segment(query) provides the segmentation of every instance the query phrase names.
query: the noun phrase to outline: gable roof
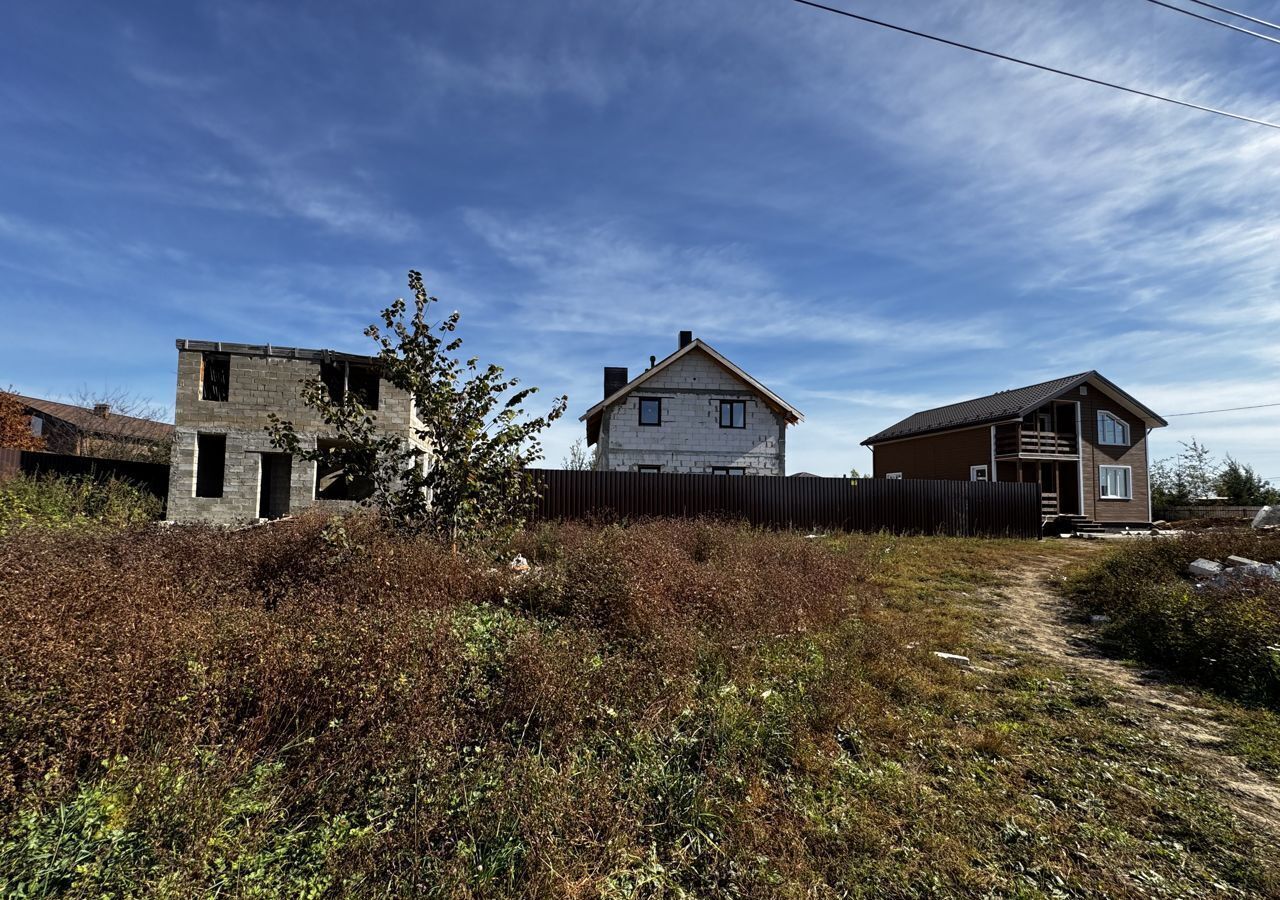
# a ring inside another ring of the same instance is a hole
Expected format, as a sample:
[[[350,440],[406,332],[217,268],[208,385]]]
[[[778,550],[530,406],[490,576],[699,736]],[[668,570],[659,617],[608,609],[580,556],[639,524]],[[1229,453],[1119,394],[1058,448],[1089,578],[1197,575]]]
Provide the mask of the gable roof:
[[[1151,428],[1168,425],[1165,420],[1095,371],[1086,372],[992,394],[915,413],[863,441],[861,445],[872,445],[890,440],[1019,419],[1051,400],[1086,383],[1094,384],[1147,422]]]
[[[145,441],[161,441],[169,439],[172,435],[174,426],[167,423],[124,415],[113,412],[106,416],[96,414],[93,410],[69,404],[14,394],[23,405],[40,414],[65,422],[85,434],[107,437],[114,437]]]
[[[792,425],[804,420],[803,414],[700,339],[695,339],[653,366],[589,409],[579,419],[588,423],[588,434],[594,433],[592,425],[597,425],[596,419],[608,407],[621,399],[653,377],[685,356],[697,351],[704,353],[732,375],[745,383],[760,395],[767,405],[783,416]],[[595,442],[589,438],[589,443]]]

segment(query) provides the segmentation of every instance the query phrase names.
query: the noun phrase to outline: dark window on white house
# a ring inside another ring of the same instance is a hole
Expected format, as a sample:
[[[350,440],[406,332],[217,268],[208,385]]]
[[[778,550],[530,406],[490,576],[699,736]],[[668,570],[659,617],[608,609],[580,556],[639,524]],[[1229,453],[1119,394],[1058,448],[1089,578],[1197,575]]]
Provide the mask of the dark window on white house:
[[[745,476],[745,469],[741,467],[712,467],[712,475],[735,476]]]
[[[719,424],[721,428],[734,428],[741,429],[745,428],[745,401],[729,400],[720,400]]]
[[[229,354],[205,353],[202,355],[201,392],[201,399],[208,401],[225,402],[229,400],[229,386],[230,358]]]
[[[639,426],[660,426],[662,422],[661,403],[661,398],[639,398]]]
[[[222,434],[197,434],[195,496],[205,498],[219,498],[223,496],[226,447],[226,436]]]
[[[637,465],[637,471],[643,474],[656,474],[661,472],[661,465]]]

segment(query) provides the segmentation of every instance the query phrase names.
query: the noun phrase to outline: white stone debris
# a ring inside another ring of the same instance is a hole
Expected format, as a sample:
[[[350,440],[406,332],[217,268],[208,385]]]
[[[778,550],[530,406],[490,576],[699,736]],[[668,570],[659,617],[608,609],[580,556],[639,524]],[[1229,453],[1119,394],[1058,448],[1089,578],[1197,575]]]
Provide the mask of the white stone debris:
[[[1276,527],[1280,527],[1280,505],[1273,506],[1263,506],[1255,516],[1251,524],[1253,528]]]
[[[1224,587],[1237,583],[1242,579],[1267,578],[1280,581],[1280,562],[1273,564],[1267,564],[1240,556],[1228,556],[1225,565],[1208,559],[1197,559],[1188,566],[1188,573],[1197,579],[1195,589],[1200,590],[1207,586]]]
[[[1188,573],[1194,576],[1207,578],[1215,576],[1221,573],[1223,569],[1223,565],[1215,561],[1200,558],[1191,563],[1188,567]]]
[[[963,668],[967,668],[971,666],[971,661],[969,657],[962,655],[939,651],[933,651],[934,656],[952,665]]]
[[[1111,621],[1111,617],[1103,614],[1095,614],[1090,617],[1091,624],[1098,625],[1106,624]]]

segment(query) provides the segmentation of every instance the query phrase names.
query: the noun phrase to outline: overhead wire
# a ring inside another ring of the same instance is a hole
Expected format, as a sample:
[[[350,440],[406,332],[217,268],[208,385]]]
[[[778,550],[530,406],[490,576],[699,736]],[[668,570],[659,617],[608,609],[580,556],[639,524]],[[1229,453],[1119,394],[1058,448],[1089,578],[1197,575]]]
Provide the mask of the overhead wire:
[[[1160,0],[1146,0],[1150,3],[1225,28],[1275,44],[1280,45],[1280,39],[1209,16]]]
[[[1280,130],[1280,124],[1154,93],[1008,55],[914,29],[880,20],[810,0],[792,0],[799,4],[880,27],[994,58],[1158,101],[1270,128]]]
[[[1198,5],[1231,15],[1263,26],[1275,29],[1280,30],[1280,24],[1278,24],[1259,18],[1222,6],[1202,0],[1189,0]]]
[[[1276,407],[1280,407],[1280,402],[1227,408],[1171,414],[1167,414],[1162,418],[1168,418],[1189,416],[1238,411],[1258,409]]]

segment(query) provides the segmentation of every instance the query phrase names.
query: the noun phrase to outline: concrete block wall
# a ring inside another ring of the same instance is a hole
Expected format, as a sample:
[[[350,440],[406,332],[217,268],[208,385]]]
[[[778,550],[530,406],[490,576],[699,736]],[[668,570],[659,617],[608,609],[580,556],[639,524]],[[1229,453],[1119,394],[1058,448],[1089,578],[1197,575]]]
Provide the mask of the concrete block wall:
[[[693,351],[663,370],[603,413],[596,468],[603,470],[634,471],[640,465],[660,465],[665,473],[710,473],[715,466],[740,467],[749,475],[785,475],[785,419],[764,403],[757,393],[702,352]],[[745,404],[745,428],[735,429],[719,427],[720,400],[742,400]],[[659,427],[639,425],[639,399],[651,397],[662,398],[662,423]]]
[[[179,350],[174,439],[167,515],[174,520],[236,525],[258,518],[263,454],[280,452],[271,442],[265,430],[272,412],[293,423],[305,447],[315,448],[317,439],[327,436],[317,414],[301,400],[301,381],[319,375],[320,363],[313,360],[231,354],[228,401],[201,400],[201,351]],[[195,497],[198,434],[226,435],[222,498]],[[412,403],[408,395],[383,381],[380,385],[377,420],[382,428],[402,432],[407,440],[417,442],[410,429]],[[291,461],[289,484],[289,510],[293,513],[315,503],[316,464],[296,458]],[[352,504],[325,500],[326,505],[347,506]]]

